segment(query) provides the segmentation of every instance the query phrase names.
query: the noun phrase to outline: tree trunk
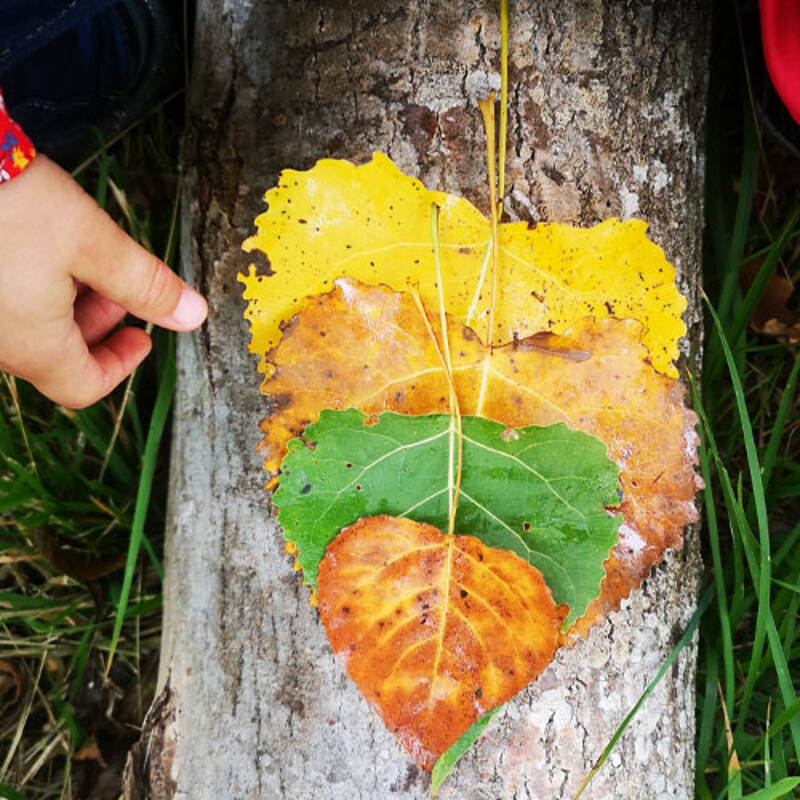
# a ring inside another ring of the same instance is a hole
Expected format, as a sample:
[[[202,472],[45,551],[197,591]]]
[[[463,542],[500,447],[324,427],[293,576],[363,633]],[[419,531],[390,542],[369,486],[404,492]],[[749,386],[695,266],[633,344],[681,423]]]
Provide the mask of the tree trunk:
[[[365,161],[378,149],[431,188],[459,192],[486,210],[484,139],[475,100],[499,84],[498,3],[372,2],[200,0],[198,12],[194,77],[185,152],[183,257],[186,274],[209,297],[211,314],[203,334],[181,340],[173,449],[161,684],[167,688],[152,722],[143,779],[153,798],[425,798],[429,781],[363,700],[330,650],[324,632],[287,555],[262,482],[258,421],[266,413],[235,275],[250,261],[239,249],[281,168],[307,169],[321,156]],[[680,287],[688,298],[686,356],[696,355],[700,317],[698,295],[702,217],[702,142],[708,23],[705,3],[580,0],[511,3],[511,93],[508,182],[512,217],[589,225],[609,216],[641,216],[678,271]],[[694,610],[699,568],[696,541],[691,535],[683,551],[670,555],[628,602],[573,649],[563,650],[538,680],[506,705],[477,746],[463,758],[440,794],[444,798],[571,798],[616,728],[668,655]],[[647,701],[584,798],[690,798],[693,794],[695,647],[689,646]]]

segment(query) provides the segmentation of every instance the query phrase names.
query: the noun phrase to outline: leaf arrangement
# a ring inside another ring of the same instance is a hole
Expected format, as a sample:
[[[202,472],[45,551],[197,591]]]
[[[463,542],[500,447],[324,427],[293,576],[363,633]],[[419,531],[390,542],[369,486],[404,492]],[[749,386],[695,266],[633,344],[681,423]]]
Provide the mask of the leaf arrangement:
[[[241,275],[252,334],[251,351],[259,355],[270,412],[261,423],[265,468],[288,546],[313,593],[331,644],[360,690],[419,764],[429,770],[444,753],[448,767],[478,733],[472,726],[535,679],[560,647],[579,638],[640,584],[668,547],[680,547],[684,526],[695,520],[696,418],[686,407],[674,364],[685,302],[676,288],[674,269],[645,234],[645,222],[608,220],[590,229],[490,221],[465,199],[428,190],[379,153],[365,166],[324,159],[307,172],[284,171],[244,249],[265,252],[271,273]]]

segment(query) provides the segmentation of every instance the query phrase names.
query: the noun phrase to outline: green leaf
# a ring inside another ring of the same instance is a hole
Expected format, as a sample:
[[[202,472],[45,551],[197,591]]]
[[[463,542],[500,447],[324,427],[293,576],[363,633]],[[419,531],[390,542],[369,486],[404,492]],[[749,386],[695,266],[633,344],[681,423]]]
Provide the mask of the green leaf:
[[[494,708],[474,722],[467,731],[438,758],[434,766],[431,774],[430,795],[434,798],[457,762],[482,735],[491,720],[503,706],[501,705]]]
[[[605,445],[593,437],[558,425],[510,430],[497,422],[475,417],[463,417],[463,469],[455,533],[475,536],[491,547],[511,550],[541,571],[557,603],[571,607],[564,626],[574,622],[597,595],[604,572],[603,563],[616,540],[620,518],[605,509],[619,505],[618,468],[607,456]],[[344,528],[361,518],[383,514],[414,519],[447,530],[450,469],[450,419],[449,415],[407,416],[386,412],[374,418],[354,409],[343,411],[322,410],[319,421],[306,428],[302,439],[292,440],[281,468],[280,485],[273,498],[287,539],[294,544],[307,584],[315,586],[318,566],[330,541]]]
[[[22,794],[6,784],[0,783],[0,800],[27,800],[27,796]]]

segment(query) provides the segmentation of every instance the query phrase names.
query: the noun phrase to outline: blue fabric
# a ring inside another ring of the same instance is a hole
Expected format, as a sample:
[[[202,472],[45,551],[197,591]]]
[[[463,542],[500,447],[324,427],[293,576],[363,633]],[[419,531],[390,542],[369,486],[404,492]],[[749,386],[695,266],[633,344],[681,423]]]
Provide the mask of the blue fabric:
[[[174,76],[175,69],[161,62],[180,53],[180,46],[169,48],[165,39],[174,38],[162,7],[167,0],[0,0],[0,80],[9,112],[43,152],[74,154],[97,147],[95,128],[111,135],[145,112],[164,91],[164,78],[167,73]]]
[[[104,96],[122,93],[136,81],[146,60],[149,35],[146,3],[114,0],[4,0],[0,14],[0,79],[4,84],[9,106],[26,101],[90,101],[97,95]]]

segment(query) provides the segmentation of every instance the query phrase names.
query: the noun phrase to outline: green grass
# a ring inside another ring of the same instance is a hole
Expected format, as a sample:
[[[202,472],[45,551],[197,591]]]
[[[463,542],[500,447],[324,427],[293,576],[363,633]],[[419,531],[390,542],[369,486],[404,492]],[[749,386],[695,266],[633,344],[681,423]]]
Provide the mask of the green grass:
[[[786,157],[763,132],[754,97],[767,97],[757,46],[743,31],[757,30],[753,5],[738,4],[733,15],[720,23],[710,97],[720,99],[710,109],[707,185],[707,252],[704,278],[709,296],[702,386],[693,385],[694,403],[701,418],[704,525],[703,538],[709,580],[717,599],[703,621],[698,678],[698,726],[696,764],[696,795],[699,799],[793,797],[800,779],[800,703],[797,698],[798,614],[800,607],[800,539],[797,389],[800,364],[796,345],[756,335],[747,327],[772,274],[797,272],[800,207],[796,193],[788,190],[793,176],[800,176],[800,162]],[[757,258],[761,263],[751,284],[744,290],[739,277],[744,266]],[[732,64],[741,72],[739,83],[732,83],[721,67]]]
[[[800,708],[796,675],[800,675],[800,442],[797,393],[800,368],[797,346],[756,335],[747,326],[771,273],[800,274],[800,204],[788,188],[800,184],[800,165],[778,154],[763,133],[752,98],[762,96],[761,79],[739,68],[753,62],[753,32],[753,3],[719,8],[708,132],[705,283],[709,298],[702,378],[689,380],[701,423],[700,469],[707,487],[698,499],[705,513],[702,530],[707,586],[695,624],[701,626],[697,687],[696,789],[697,800],[794,798],[800,779]],[[101,769],[89,746],[94,739],[116,775],[152,695],[160,636],[163,526],[166,476],[166,431],[175,375],[172,336],[156,331],[155,353],[129,383],[104,402],[78,413],[51,406],[20,381],[0,380],[0,798],[33,800],[85,796]],[[178,131],[170,114],[158,112],[82,167],[81,178],[90,192],[140,241],[170,261],[175,249]],[[742,266],[760,260],[755,279],[744,292],[739,279]],[[620,736],[614,736],[603,755],[604,760]],[[731,8],[747,16],[741,26]]]
[[[152,696],[160,641],[162,567],[161,563],[166,477],[165,433],[175,382],[173,334],[155,330],[153,357],[107,400],[79,412],[51,405],[23,382],[6,377],[0,383],[0,798],[67,798],[87,795],[103,768],[90,746],[95,741],[116,780]],[[85,187],[139,241],[170,262],[175,254],[178,185],[177,153],[180,131],[175,116],[159,111],[108,149],[104,148],[80,172]]]

